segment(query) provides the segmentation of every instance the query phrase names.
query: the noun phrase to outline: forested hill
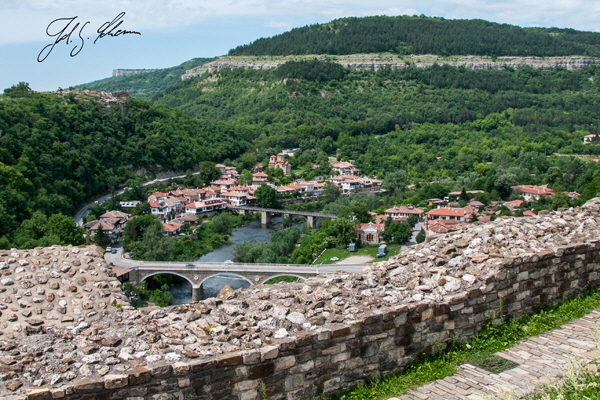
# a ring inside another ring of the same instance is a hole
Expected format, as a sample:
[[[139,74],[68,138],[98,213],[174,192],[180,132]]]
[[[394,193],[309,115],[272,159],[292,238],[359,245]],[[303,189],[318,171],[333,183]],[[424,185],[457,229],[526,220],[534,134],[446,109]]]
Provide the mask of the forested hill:
[[[121,91],[125,90],[132,96],[140,98],[147,98],[155,93],[165,89],[179,81],[181,76],[187,70],[198,67],[211,60],[207,58],[196,58],[185,62],[177,66],[138,74],[134,74],[107,78],[75,86],[75,88],[81,89],[85,88],[93,90],[112,92]]]
[[[8,243],[3,236],[11,234],[36,211],[48,215],[57,214],[72,215],[78,206],[91,197],[115,188],[133,178],[137,169],[183,171],[200,166],[214,171],[214,162],[219,162],[226,158],[234,158],[248,150],[249,143],[244,130],[225,123],[193,119],[174,109],[150,104],[138,99],[130,99],[123,108],[106,106],[94,93],[33,93],[26,84],[22,83],[6,90],[0,98],[0,249]],[[218,169],[215,174],[208,174],[206,182],[219,175]]]
[[[546,28],[527,28],[478,20],[451,20],[421,16],[400,16],[396,17],[377,16],[358,18],[354,17],[338,19],[328,23],[306,26],[269,38],[261,38],[248,45],[243,45],[229,51],[229,55],[288,55],[321,54],[341,55],[363,53],[393,52],[399,54],[432,54],[444,56],[453,55],[512,56],[568,56],[573,55],[600,56],[600,33],[577,31],[572,29]]]

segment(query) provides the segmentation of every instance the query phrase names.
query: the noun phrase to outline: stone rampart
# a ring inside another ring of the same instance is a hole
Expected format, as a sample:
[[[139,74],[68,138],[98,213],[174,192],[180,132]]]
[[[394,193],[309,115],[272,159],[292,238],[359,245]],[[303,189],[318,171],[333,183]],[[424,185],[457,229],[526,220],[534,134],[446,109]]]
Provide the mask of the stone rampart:
[[[4,383],[19,380],[28,387],[28,392],[11,395],[5,388],[5,398],[51,399],[56,398],[89,400],[96,399],[309,399],[322,394],[329,395],[343,388],[351,387],[373,378],[398,372],[422,354],[444,348],[453,340],[465,340],[473,336],[488,319],[498,320],[526,315],[567,298],[597,287],[600,264],[599,199],[592,199],[584,207],[539,215],[530,219],[502,218],[492,223],[474,224],[455,234],[430,237],[427,243],[406,249],[393,261],[373,265],[362,274],[340,273],[331,277],[312,278],[302,283],[252,287],[247,290],[226,293],[224,297],[167,309],[152,308],[111,314],[111,326],[95,329],[97,352],[85,358],[75,349],[60,366],[45,365],[49,370],[70,368],[93,372],[80,378],[32,388],[32,379],[41,377],[15,373]],[[125,342],[101,344],[99,335],[121,337]]]

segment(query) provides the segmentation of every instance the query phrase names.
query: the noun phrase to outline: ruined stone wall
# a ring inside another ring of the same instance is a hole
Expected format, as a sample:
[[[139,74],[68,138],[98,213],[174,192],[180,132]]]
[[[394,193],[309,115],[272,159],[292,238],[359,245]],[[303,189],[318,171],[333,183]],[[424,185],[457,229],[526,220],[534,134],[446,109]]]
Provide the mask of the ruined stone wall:
[[[260,286],[227,294],[228,299],[214,299],[164,310],[123,311],[114,326],[126,327],[150,344],[142,357],[132,356],[129,363],[102,376],[92,375],[56,386],[29,389],[27,399],[63,398],[80,400],[105,399],[310,399],[321,394],[329,395],[343,388],[355,386],[370,379],[400,371],[422,353],[445,347],[451,340],[467,340],[481,328],[485,320],[525,315],[598,286],[598,272],[600,268],[599,199],[593,199],[582,208],[544,214],[531,219],[502,218],[492,223],[474,225],[456,234],[431,237],[428,242],[405,250],[397,259],[370,267],[362,274],[339,273],[333,276],[312,278],[303,283],[270,287]],[[122,353],[136,350],[115,346],[114,351]],[[129,339],[123,344],[134,348],[136,340]],[[149,362],[148,354],[153,354],[155,362]],[[25,397],[6,395],[8,399]],[[86,365],[80,358],[75,364]]]

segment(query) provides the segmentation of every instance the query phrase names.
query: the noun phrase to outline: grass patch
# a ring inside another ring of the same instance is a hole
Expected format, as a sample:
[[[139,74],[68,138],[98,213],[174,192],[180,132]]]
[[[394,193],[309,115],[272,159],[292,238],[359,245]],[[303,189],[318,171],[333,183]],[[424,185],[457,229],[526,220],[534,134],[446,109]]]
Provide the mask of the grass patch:
[[[588,366],[583,362],[577,362],[565,369],[565,379],[559,382],[545,385],[539,388],[534,392],[524,397],[524,399],[533,400],[567,399],[572,400],[588,400],[600,398],[600,374],[596,371],[600,371],[600,358],[596,357]],[[505,396],[508,400],[512,397]]]
[[[396,255],[400,252],[401,245],[395,244],[387,245],[387,255],[382,258],[375,258],[375,256],[378,252],[379,245],[361,245],[356,252],[350,252],[345,249],[339,249],[335,248],[326,250],[317,260],[314,264],[332,264],[340,260],[342,260],[354,255],[369,256],[375,259],[373,261],[386,261],[392,256]],[[336,256],[339,260],[330,260]]]
[[[275,284],[281,282],[286,282],[291,283],[296,282],[300,279],[299,278],[294,276],[280,276],[269,279],[264,283],[266,284]]]
[[[494,354],[488,353],[480,353],[469,358],[466,362],[473,365],[483,369],[494,374],[498,374],[502,372],[520,365],[514,362],[503,358]]]
[[[327,399],[332,400],[384,400],[391,397],[403,395],[411,389],[454,374],[456,368],[468,360],[478,355],[491,354],[511,347],[521,340],[559,327],[600,307],[600,290],[596,290],[590,293],[574,299],[570,299],[559,305],[545,309],[534,315],[518,319],[510,319],[495,327],[492,323],[487,323],[477,335],[467,342],[453,344],[447,349],[435,355],[425,355],[411,364],[400,374],[374,381],[366,385],[361,385],[349,391]],[[584,398],[566,396],[565,398]]]

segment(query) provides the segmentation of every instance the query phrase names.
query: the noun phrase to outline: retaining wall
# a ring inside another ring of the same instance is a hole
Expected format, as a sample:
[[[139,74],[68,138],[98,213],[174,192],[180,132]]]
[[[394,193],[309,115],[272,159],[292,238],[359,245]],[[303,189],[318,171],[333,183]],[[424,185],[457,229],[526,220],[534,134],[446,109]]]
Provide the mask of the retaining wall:
[[[446,347],[453,340],[468,340],[479,330],[487,319],[501,320],[510,316],[518,317],[526,315],[599,286],[598,273],[600,266],[600,240],[589,243],[572,245],[550,252],[512,259],[499,259],[500,273],[486,279],[484,284],[462,293],[446,297],[446,303],[411,303],[360,316],[360,320],[347,324],[341,324],[279,340],[262,349],[224,355],[211,359],[197,359],[190,363],[161,364],[147,368],[132,369],[120,375],[107,375],[102,378],[86,379],[71,382],[67,388],[30,390],[27,396],[28,400],[45,400],[61,398],[72,400],[122,399],[127,400],[216,399],[284,399],[289,400],[312,399],[319,395],[330,395],[342,389],[352,387],[374,378],[399,372],[423,353]]]

